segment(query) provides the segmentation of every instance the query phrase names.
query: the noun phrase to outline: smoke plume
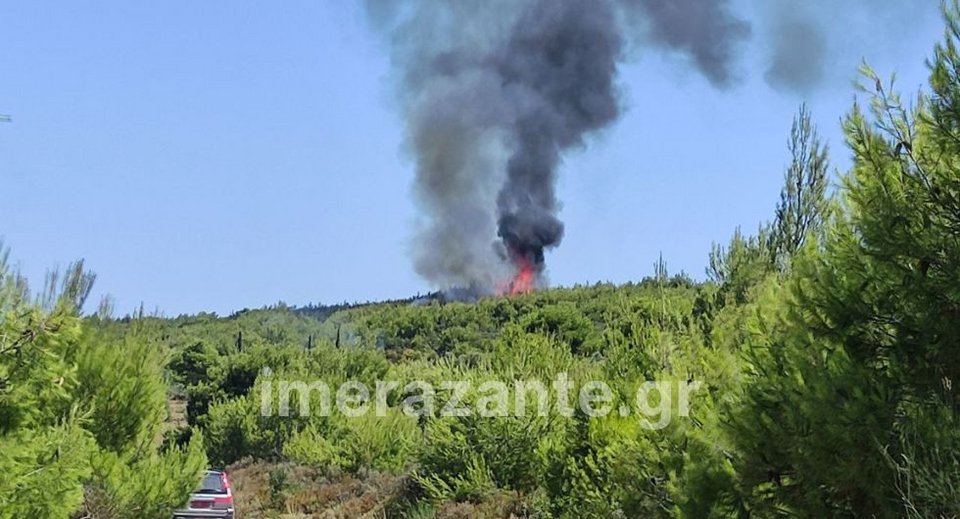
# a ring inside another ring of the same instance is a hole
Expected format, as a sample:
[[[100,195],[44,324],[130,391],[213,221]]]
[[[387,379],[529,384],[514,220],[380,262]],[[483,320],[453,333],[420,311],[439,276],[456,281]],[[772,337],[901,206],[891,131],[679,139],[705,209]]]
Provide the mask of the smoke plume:
[[[726,0],[477,0],[400,2],[367,0],[371,20],[388,35],[400,80],[399,93],[407,133],[406,140],[416,165],[415,195],[423,216],[413,247],[416,271],[438,288],[471,287],[479,291],[495,291],[521,267],[532,266],[538,279],[544,270],[544,251],[557,246],[564,235],[556,193],[557,170],[566,151],[584,145],[586,137],[616,120],[621,112],[616,73],[628,38],[684,56],[714,84],[724,86],[732,80],[731,64],[738,43],[750,35],[749,25],[730,14]]]
[[[923,26],[921,18],[936,15],[936,2],[912,2],[908,0],[848,0],[840,2],[833,0],[765,0],[759,7],[759,23],[764,27],[763,46],[766,62],[765,81],[773,88],[793,94],[810,94],[827,83],[848,83],[855,76],[860,60],[889,53]]]
[[[734,79],[731,73],[731,64],[736,56],[736,45],[751,35],[750,24],[732,15],[726,0],[625,0],[627,18],[646,33],[646,41],[653,45],[686,55],[700,71],[717,86],[728,86]]]
[[[813,18],[797,14],[784,15],[775,24],[778,36],[771,44],[770,62],[764,78],[774,88],[805,92],[810,90],[819,84],[824,74],[824,64],[826,51],[822,29]]]

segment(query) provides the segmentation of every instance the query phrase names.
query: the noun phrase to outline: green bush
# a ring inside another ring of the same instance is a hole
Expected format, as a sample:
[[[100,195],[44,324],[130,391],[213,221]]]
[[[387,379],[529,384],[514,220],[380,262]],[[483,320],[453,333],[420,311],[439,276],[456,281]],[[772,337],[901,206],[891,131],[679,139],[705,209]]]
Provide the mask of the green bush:
[[[67,518],[80,508],[84,500],[83,484],[92,474],[90,459],[97,447],[90,433],[77,425],[77,421],[74,417],[62,426],[27,429],[0,436],[0,493],[0,518],[17,519],[26,517]]]
[[[159,346],[131,333],[125,341],[112,334],[101,334],[76,316],[94,277],[82,270],[82,264],[71,265],[59,289],[52,274],[40,299],[45,307],[31,303],[24,283],[6,268],[6,253],[0,253],[0,406],[0,470],[5,475],[0,482],[0,517],[69,517],[82,510],[97,517],[169,517],[173,509],[183,503],[196,484],[205,465],[200,434],[193,438],[187,450],[159,451],[166,411],[167,384],[164,378],[165,355]]]
[[[404,415],[398,408],[390,408],[386,416],[378,417],[373,412],[357,417],[335,415],[326,427],[311,426],[297,434],[284,445],[284,455],[292,461],[330,471],[344,471],[356,473],[366,470],[376,470],[400,474],[412,463],[414,451],[420,439],[420,431],[417,426],[417,418]]]
[[[157,452],[144,456],[135,453],[121,454],[105,451],[94,457],[93,464],[94,477],[88,487],[86,507],[87,513],[101,519],[168,519],[174,510],[184,505],[191,494],[195,490],[206,467],[206,459],[203,454],[201,434],[194,434],[184,448],[172,448],[163,452]]]

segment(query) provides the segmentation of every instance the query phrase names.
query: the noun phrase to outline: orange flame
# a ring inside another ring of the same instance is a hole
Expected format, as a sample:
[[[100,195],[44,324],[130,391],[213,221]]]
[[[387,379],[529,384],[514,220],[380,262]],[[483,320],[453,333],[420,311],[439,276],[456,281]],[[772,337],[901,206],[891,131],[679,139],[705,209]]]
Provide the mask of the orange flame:
[[[534,266],[526,257],[520,256],[515,257],[516,272],[513,278],[506,287],[502,290],[502,294],[509,295],[527,294],[534,292],[536,274]]]

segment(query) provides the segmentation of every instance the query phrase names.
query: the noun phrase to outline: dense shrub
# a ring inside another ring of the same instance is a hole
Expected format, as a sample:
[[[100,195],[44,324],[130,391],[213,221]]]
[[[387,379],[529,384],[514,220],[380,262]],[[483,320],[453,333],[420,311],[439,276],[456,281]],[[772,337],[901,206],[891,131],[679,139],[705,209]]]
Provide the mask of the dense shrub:
[[[81,322],[77,314],[93,279],[78,263],[69,269],[60,288],[50,279],[40,307],[31,301],[23,281],[6,267],[6,253],[0,253],[0,408],[0,493],[0,517],[70,517],[81,511],[99,518],[166,518],[183,503],[197,483],[206,464],[200,435],[195,435],[186,449],[159,450],[166,416],[167,383],[162,372],[167,360],[159,345],[132,332],[119,341],[116,334],[102,334]]]

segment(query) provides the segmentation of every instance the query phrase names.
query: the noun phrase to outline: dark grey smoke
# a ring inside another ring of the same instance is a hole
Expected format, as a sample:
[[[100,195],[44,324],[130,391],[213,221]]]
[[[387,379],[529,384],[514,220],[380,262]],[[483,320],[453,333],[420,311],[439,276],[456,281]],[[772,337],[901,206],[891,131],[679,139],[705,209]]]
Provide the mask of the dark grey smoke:
[[[839,19],[844,19],[848,24],[852,22],[850,18],[859,3],[867,4],[867,0],[846,0],[842,3],[831,0],[807,0],[801,3],[794,0],[767,0],[763,5],[764,26],[766,30],[767,66],[763,77],[771,87],[795,93],[809,93],[823,81],[827,71],[828,46],[826,25]]]
[[[858,66],[863,59],[870,61],[884,55],[888,56],[906,40],[917,34],[924,27],[923,18],[938,15],[937,1],[895,0],[765,0],[758,4],[758,20],[764,28],[762,41],[766,62],[765,79],[771,87],[792,93],[808,94],[827,84],[848,85],[856,76]]]
[[[396,2],[392,0],[367,0],[372,22],[388,34],[393,60],[401,75],[400,95],[407,132],[407,145],[416,163],[415,195],[423,213],[413,250],[416,271],[440,288],[469,287],[490,292],[510,278],[521,258],[543,271],[544,251],[560,244],[564,228],[559,219],[555,188],[558,167],[566,150],[585,145],[585,136],[616,121],[621,109],[616,80],[627,35],[686,56],[713,83],[724,86],[732,80],[731,65],[737,43],[749,36],[749,26],[731,15],[726,0],[469,0]]]
[[[558,245],[563,235],[563,226],[556,217],[555,181],[562,151],[581,144],[585,133],[605,126],[618,117],[620,108],[614,81],[623,43],[611,3],[601,1],[561,0],[542,0],[534,3],[520,16],[512,33],[492,61],[507,98],[515,99],[516,114],[510,125],[506,143],[511,151],[506,167],[506,179],[498,194],[498,233],[512,256],[522,255],[540,270],[543,265],[543,250]]]
[[[650,43],[687,55],[701,72],[717,86],[728,86],[733,80],[730,66],[736,55],[736,46],[751,35],[751,25],[737,17],[730,11],[728,0],[624,0],[624,4],[630,7],[627,12],[628,17],[634,25],[641,27]]]
[[[770,45],[771,52],[769,65],[764,77],[769,84],[776,88],[802,92],[808,92],[820,83],[825,73],[826,48],[824,31],[816,19],[805,15],[793,13],[782,13],[781,18],[775,25],[775,32]]]

